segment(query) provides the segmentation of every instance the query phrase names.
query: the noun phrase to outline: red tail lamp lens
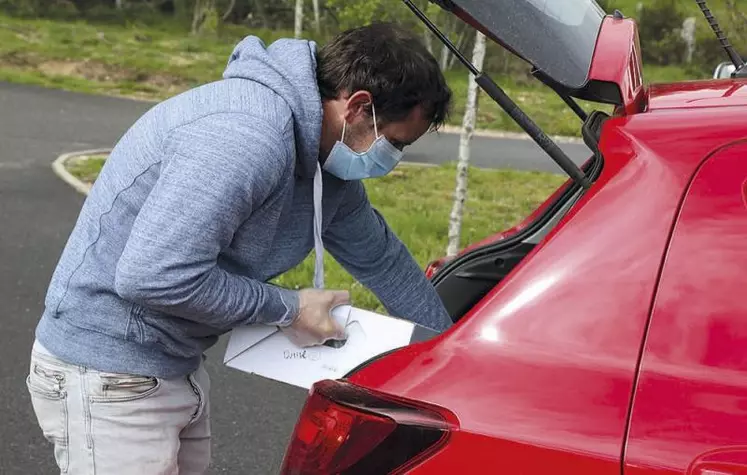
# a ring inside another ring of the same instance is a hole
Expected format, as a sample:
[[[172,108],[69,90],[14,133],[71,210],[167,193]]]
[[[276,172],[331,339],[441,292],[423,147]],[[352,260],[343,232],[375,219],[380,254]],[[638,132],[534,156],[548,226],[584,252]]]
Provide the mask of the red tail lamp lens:
[[[425,275],[427,279],[431,279],[439,268],[440,267],[438,262],[433,262],[428,264],[425,271]]]
[[[391,473],[406,466],[410,466],[437,450],[447,440],[450,424],[438,412],[405,404],[399,401],[379,396],[347,383],[324,381],[314,386],[299,419],[286,455],[281,473],[285,475],[380,474]]]
[[[315,397],[310,400],[303,416],[299,421],[291,451],[296,457],[296,467],[288,467],[290,473],[338,473],[348,468],[368,452],[380,443],[396,428],[396,424],[390,419],[349,409],[336,404],[325,397]]]

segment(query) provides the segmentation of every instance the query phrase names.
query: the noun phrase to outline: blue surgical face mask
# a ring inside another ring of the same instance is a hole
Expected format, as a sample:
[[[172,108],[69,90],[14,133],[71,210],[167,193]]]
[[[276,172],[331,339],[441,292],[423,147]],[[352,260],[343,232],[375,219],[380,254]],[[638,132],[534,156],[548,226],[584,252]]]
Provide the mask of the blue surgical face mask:
[[[383,135],[379,136],[377,128],[375,110],[372,105],[373,121],[376,138],[367,151],[359,153],[354,151],[344,144],[346,122],[343,126],[342,139],[335,144],[323,166],[325,170],[343,180],[357,180],[383,176],[392,171],[402,158],[403,152],[394,147]]]

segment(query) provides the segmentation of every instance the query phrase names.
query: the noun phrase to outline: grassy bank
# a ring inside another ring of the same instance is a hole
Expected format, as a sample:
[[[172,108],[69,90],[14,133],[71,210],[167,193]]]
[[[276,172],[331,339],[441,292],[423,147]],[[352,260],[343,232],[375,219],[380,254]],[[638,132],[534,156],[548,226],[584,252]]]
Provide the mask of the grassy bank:
[[[422,268],[429,262],[444,255],[447,242],[448,220],[451,207],[455,173],[455,166],[427,167],[403,165],[386,177],[366,181],[366,187],[372,203],[384,215],[392,229],[408,247]],[[514,225],[528,215],[564,181],[564,177],[545,173],[471,169],[470,174],[469,195],[466,203],[462,235],[463,247]],[[328,288],[351,289],[354,304],[364,308],[382,310],[376,298],[352,279],[328,254],[326,260],[326,279]],[[313,254],[295,269],[279,277],[276,282],[291,289],[311,286],[313,271]],[[68,171],[89,182],[93,181],[104,162],[103,156],[68,165]]]
[[[63,21],[15,18],[0,13],[0,80],[39,85],[89,93],[107,94],[155,100],[163,99],[193,86],[219,79],[234,44],[247,34],[256,34],[268,43],[280,37],[289,36],[288,32],[264,30],[250,30],[230,25],[219,34],[213,33],[190,37],[179,25],[166,22],[157,27],[140,24],[119,25],[87,23],[83,21]],[[498,77],[498,81],[515,100],[550,134],[579,135],[579,121],[553,92],[535,81],[518,83],[514,79]],[[514,122],[485,95],[481,95],[478,128],[519,131]],[[460,125],[467,87],[467,73],[462,67],[448,74],[449,82],[456,95],[451,124]],[[676,68],[649,68],[648,73],[657,81],[686,78],[685,73]]]

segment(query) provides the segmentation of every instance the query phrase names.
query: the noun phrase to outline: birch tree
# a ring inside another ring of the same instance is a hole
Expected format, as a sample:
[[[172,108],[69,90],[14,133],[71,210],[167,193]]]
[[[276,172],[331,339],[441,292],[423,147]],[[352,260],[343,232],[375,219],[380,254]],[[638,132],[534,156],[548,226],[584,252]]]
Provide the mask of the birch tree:
[[[444,44],[442,47],[440,56],[439,63],[441,70],[445,72],[448,68],[449,58],[450,60],[451,53],[450,49]],[[455,24],[456,26],[456,21],[449,16],[446,21],[442,30],[448,38],[450,35],[452,29]]]
[[[468,32],[472,30],[467,25],[454,20],[446,23],[443,30],[450,38],[457,37],[454,41],[455,44],[460,51],[464,49],[470,38]],[[452,54],[451,50],[445,45],[442,46],[439,62],[442,71],[446,71],[450,69],[456,60],[456,56]]]
[[[686,46],[684,55],[686,64],[692,63],[696,45],[696,17],[689,17],[684,20],[681,32],[681,36]]]
[[[469,78],[467,99],[460,138],[459,150],[454,201],[450,216],[448,237],[447,256],[452,257],[458,253],[460,248],[460,238],[465,200],[467,196],[468,172],[470,153],[470,143],[475,127],[478,105],[478,87],[474,76],[470,73]],[[482,70],[485,55],[486,39],[482,33],[477,32],[473,52],[472,62],[478,71]]]
[[[458,39],[456,44],[461,52],[466,46],[469,38],[467,28],[463,28],[459,34]],[[457,58],[455,54],[450,54],[445,70],[451,70]]]
[[[443,45],[441,52],[439,63],[441,70],[445,72],[447,70],[449,58],[451,54],[447,47]]]
[[[314,17],[314,27],[316,32],[319,33],[321,28],[320,17],[320,9],[319,0],[312,0]]]
[[[221,21],[225,22],[229,19],[233,12],[236,5],[236,0],[230,0],[230,3],[222,17]]]
[[[424,38],[423,36],[424,42],[424,44],[431,55],[433,55],[433,47],[432,34],[429,30],[425,29],[423,31]]]
[[[195,35],[199,33],[208,18],[208,15],[215,9],[215,0],[196,0],[194,4],[192,23],[191,30],[191,34]]]
[[[294,35],[296,39],[301,38],[303,30],[303,6],[304,0],[296,0],[295,7],[295,22]]]

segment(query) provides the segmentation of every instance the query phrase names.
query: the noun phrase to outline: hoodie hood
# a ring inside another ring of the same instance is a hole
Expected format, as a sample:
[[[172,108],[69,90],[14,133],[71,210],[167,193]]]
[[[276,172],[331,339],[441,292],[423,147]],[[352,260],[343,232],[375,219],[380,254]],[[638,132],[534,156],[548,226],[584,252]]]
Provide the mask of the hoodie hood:
[[[235,46],[223,75],[224,79],[241,78],[257,82],[269,88],[285,100],[293,113],[297,155],[297,173],[305,177],[313,177],[317,167],[318,159],[322,117],[322,105],[316,77],[316,43],[307,40],[281,39],[266,47],[262,40],[254,36],[248,36]]]

